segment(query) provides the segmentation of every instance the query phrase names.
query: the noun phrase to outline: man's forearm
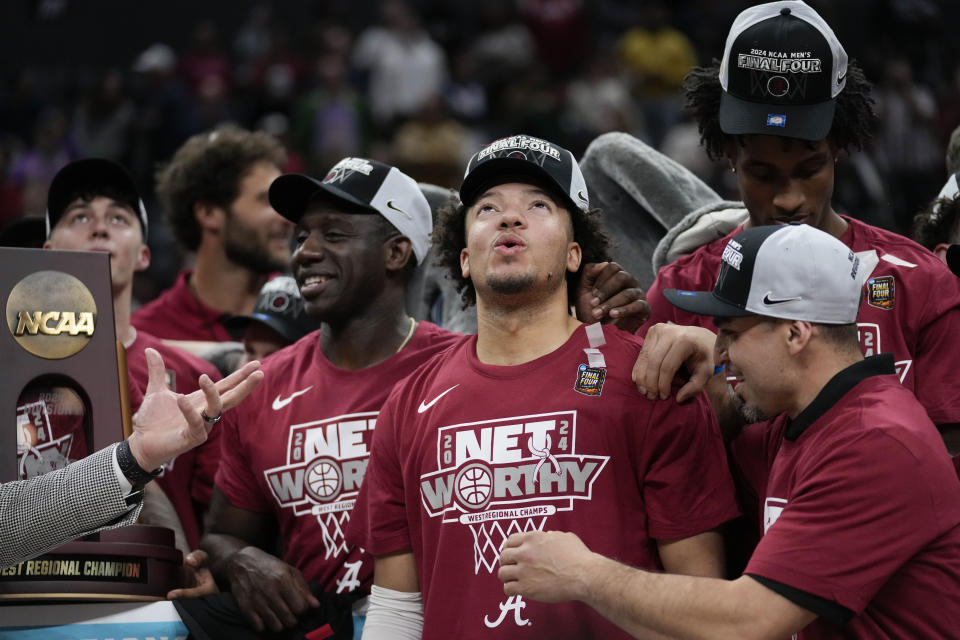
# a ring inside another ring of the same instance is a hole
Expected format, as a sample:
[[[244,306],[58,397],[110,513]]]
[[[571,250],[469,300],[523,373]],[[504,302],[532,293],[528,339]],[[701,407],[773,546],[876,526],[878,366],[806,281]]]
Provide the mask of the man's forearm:
[[[754,623],[744,624],[754,619],[751,603],[743,601],[733,583],[725,580],[655,573],[634,569],[594,553],[595,568],[585,580],[581,599],[599,613],[636,637],[647,637],[651,631],[673,638],[708,638],[712,639],[766,637]]]

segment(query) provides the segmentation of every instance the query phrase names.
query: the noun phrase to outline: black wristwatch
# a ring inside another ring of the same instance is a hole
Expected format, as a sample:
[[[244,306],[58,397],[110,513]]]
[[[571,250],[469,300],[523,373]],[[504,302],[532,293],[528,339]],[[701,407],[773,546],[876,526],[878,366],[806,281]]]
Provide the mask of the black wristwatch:
[[[116,447],[117,462],[122,472],[132,486],[131,495],[143,490],[144,486],[161,473],[162,467],[150,472],[143,469],[137,461],[132,452],[128,441],[124,440]]]

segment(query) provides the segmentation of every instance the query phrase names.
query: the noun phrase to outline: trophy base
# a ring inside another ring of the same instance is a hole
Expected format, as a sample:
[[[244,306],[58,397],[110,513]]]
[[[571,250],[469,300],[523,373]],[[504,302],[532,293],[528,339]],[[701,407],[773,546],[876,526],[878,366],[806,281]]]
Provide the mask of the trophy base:
[[[167,592],[179,585],[182,554],[174,545],[174,531],[164,527],[134,525],[100,532],[63,545],[31,560],[0,570],[0,604],[26,604],[40,602],[123,602],[164,600]]]

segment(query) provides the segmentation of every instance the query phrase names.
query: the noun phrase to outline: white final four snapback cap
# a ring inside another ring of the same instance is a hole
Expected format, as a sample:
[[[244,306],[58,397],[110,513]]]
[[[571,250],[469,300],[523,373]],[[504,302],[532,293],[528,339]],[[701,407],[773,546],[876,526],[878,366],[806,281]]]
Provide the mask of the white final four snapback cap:
[[[322,180],[301,174],[287,174],[279,176],[270,186],[269,197],[271,206],[284,217],[294,222],[298,222],[311,202],[319,195],[324,195],[382,215],[399,231],[409,238],[418,264],[422,263],[429,249],[433,222],[431,209],[417,182],[396,168],[373,159],[350,157],[341,160],[331,168]]]
[[[754,315],[838,325],[856,322],[863,284],[859,258],[837,238],[806,224],[791,224],[756,227],[742,231],[729,240],[723,252],[720,273],[713,291],[664,290],[664,295],[671,304],[689,313],[717,317],[733,317]]]

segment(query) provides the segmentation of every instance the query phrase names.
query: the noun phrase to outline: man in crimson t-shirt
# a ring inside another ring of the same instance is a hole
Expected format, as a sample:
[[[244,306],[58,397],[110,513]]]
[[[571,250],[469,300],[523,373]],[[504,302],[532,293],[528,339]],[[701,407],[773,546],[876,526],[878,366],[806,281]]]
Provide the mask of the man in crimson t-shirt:
[[[614,328],[583,324],[569,314],[570,282],[584,263],[603,259],[608,240],[589,204],[583,177],[571,153],[545,140],[519,135],[492,142],[472,158],[460,192],[464,205],[444,212],[435,234],[441,255],[468,302],[477,302],[478,332],[436,356],[394,389],[379,415],[368,468],[347,536],[375,556],[374,584],[363,638],[611,638],[623,633],[580,603],[545,606],[505,596],[495,574],[502,544],[511,533],[540,529],[576,531],[604,551],[638,567],[697,575],[723,576],[722,542],[716,528],[737,515],[722,442],[709,403],[703,394],[685,406],[639,397],[629,376],[641,342]]]

